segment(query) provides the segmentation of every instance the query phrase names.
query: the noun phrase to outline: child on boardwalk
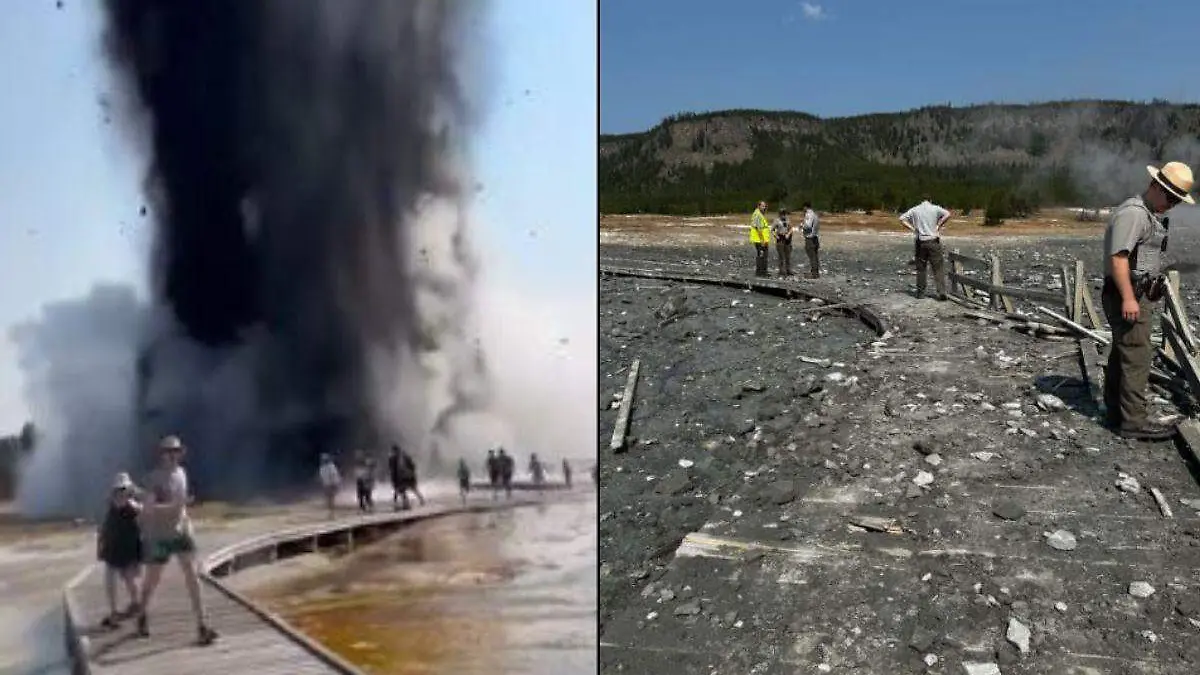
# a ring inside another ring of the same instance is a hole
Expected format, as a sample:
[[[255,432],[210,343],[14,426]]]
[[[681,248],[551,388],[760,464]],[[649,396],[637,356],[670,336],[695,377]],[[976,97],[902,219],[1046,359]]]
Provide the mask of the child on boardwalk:
[[[143,507],[136,498],[137,490],[127,473],[118,473],[115,479],[110,493],[108,510],[100,529],[97,544],[97,558],[105,564],[105,588],[110,611],[100,624],[107,629],[115,629],[122,617],[138,615],[138,599],[137,578],[140,572],[142,559],[141,527],[138,521]],[[117,581],[119,577],[124,584],[129,598],[129,608],[122,614],[117,611]]]

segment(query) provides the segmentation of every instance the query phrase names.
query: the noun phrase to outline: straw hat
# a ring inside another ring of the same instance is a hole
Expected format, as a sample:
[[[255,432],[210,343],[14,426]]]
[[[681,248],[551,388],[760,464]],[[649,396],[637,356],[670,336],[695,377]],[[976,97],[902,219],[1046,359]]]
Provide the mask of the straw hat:
[[[1189,194],[1193,186],[1193,172],[1186,164],[1179,162],[1170,162],[1158,168],[1148,164],[1146,168],[1151,177],[1171,194],[1186,204],[1195,204],[1194,198]]]
[[[171,450],[174,451],[181,451],[184,449],[184,445],[179,437],[175,435],[169,435],[162,438],[159,444],[159,449],[165,451]]]
[[[128,473],[124,472],[119,472],[115,477],[112,486],[113,490],[123,490],[132,488],[134,485],[132,480]]]

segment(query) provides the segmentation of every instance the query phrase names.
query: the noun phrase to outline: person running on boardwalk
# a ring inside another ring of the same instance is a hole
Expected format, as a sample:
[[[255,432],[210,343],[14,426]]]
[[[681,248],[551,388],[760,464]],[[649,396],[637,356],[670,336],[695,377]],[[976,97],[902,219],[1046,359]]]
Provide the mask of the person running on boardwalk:
[[[341,475],[331,456],[327,453],[320,454],[319,479],[328,514],[331,519],[335,517],[335,505],[336,497],[341,485]]]
[[[820,247],[819,231],[820,227],[818,214],[813,209],[810,202],[803,203],[804,214],[801,229],[805,244],[805,249],[810,268],[807,278],[816,279],[820,277],[820,257],[819,253]]]
[[[570,489],[572,485],[572,469],[567,459],[562,459],[562,470],[564,482],[567,489]]]
[[[457,471],[461,501],[465,506],[470,490],[470,470],[465,458],[460,458]]]
[[[775,244],[779,269],[780,278],[792,276],[791,261],[793,228],[789,221],[787,209],[780,209],[778,217],[771,225]]]
[[[943,229],[951,216],[949,211],[933,203],[927,196],[921,203],[911,208],[899,217],[903,225],[914,233],[916,244],[916,295],[919,299],[924,295],[926,288],[926,267],[931,267],[937,292],[936,299],[940,301],[946,300],[946,293],[943,250],[940,238]]]
[[[501,468],[499,459],[494,450],[489,450],[486,461],[486,469],[489,477],[489,481],[492,491],[493,500],[497,499],[501,484]]]
[[[760,202],[751,217],[750,230],[750,241],[755,249],[755,276],[766,276],[768,272],[769,258],[770,225],[764,213],[767,208],[766,202]]]
[[[425,501],[418,488],[417,468],[411,454],[400,449],[398,445],[393,445],[389,463],[391,470],[394,489],[393,502],[395,506],[398,499],[400,503],[399,510],[407,510],[411,508],[408,496],[409,491],[413,492],[418,499],[420,505],[424,505]]]
[[[1141,195],[1128,198],[1110,214],[1104,237],[1105,276],[1102,289],[1102,303],[1106,317],[1112,329],[1112,343],[1105,371],[1104,393],[1106,426],[1123,437],[1137,440],[1160,441],[1172,439],[1175,428],[1153,423],[1147,420],[1146,391],[1154,348],[1151,341],[1151,324],[1156,304],[1163,292],[1162,267],[1168,241],[1165,212],[1180,203],[1195,204],[1189,193],[1193,186],[1193,174],[1187,164],[1171,162],[1160,168],[1146,166],[1152,180]]]
[[[97,543],[97,558],[105,564],[105,589],[110,613],[102,620],[101,625],[108,629],[116,628],[122,617],[131,617],[139,614],[137,579],[140,573],[143,555],[142,532],[139,521],[143,505],[136,499],[137,489],[127,473],[118,473],[115,479],[109,497],[109,504],[105,518],[100,528]],[[118,578],[124,583],[129,599],[129,606],[123,614],[117,610],[117,582]]]
[[[164,567],[172,557],[176,558],[185,581],[197,626],[198,643],[205,646],[212,644],[219,635],[209,624],[202,596],[192,523],[187,510],[189,495],[187,474],[181,464],[186,451],[179,437],[174,435],[163,438],[159,445],[160,467],[151,475],[148,487],[148,499],[143,509],[147,569],[140,602],[138,607],[137,636],[149,637],[148,614],[155,591],[160,583]]]
[[[512,490],[512,484],[515,468],[515,462],[512,457],[507,454],[502,447],[498,453],[497,459],[500,471],[500,477],[501,483],[504,489],[506,498],[511,498]]]
[[[529,469],[532,480],[536,489],[542,490],[545,478],[545,469],[535,452],[531,454]]]

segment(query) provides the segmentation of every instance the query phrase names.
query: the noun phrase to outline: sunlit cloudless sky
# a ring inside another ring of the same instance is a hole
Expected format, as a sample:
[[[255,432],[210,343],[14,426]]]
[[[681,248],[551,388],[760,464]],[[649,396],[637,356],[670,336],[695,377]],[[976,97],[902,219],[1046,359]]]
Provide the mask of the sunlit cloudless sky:
[[[139,216],[141,179],[144,163],[118,119],[106,124],[101,100],[113,90],[100,50],[100,1],[66,0],[60,10],[53,0],[9,0],[0,30],[0,189],[0,331],[35,316],[46,302],[83,297],[97,281],[137,283],[143,290],[150,224]],[[499,0],[492,3],[488,22],[493,50],[485,54],[491,81],[484,121],[475,145],[477,179],[485,186],[476,203],[477,231],[491,278],[534,292],[551,284],[558,293],[575,293],[588,302],[595,303],[597,68],[597,0]],[[0,434],[15,430],[26,417],[14,351],[6,336],[0,343]]]
[[[1138,0],[820,0],[653,0],[604,0],[600,9],[601,130],[606,133],[642,132],[673,113],[741,108],[803,110],[823,117],[900,110],[941,103],[1023,102],[1079,98],[1200,100],[1200,81],[1186,56],[1200,21],[1200,3],[1171,0],[1146,4]]]

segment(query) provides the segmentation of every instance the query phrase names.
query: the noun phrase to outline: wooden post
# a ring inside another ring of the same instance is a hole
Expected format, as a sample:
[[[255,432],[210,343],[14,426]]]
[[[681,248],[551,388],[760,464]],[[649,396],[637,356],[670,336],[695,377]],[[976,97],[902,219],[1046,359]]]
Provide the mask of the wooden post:
[[[1164,356],[1168,363],[1174,366],[1181,367],[1179,363],[1179,359],[1175,352],[1172,342],[1168,337],[1168,333],[1171,329],[1171,323],[1169,303],[1164,303],[1160,318],[1160,327],[1163,337],[1163,342],[1161,348]],[[1179,279],[1178,272],[1172,270],[1168,272],[1168,282],[1178,297]]]
[[[1182,304],[1179,300],[1178,279],[1178,273],[1172,270],[1168,275],[1168,281],[1166,289],[1166,310],[1163,317],[1169,316],[1178,332],[1178,336],[1181,340],[1183,349],[1190,355],[1195,354],[1197,350],[1196,339],[1192,331],[1185,311]]]
[[[1082,261],[1076,260],[1074,266],[1074,295],[1072,319],[1081,325],[1085,325],[1085,313],[1091,328],[1099,329],[1102,325],[1093,303],[1090,284],[1086,276],[1085,269]]]
[[[991,271],[991,283],[993,287],[993,291],[991,294],[991,307],[995,310],[999,310],[1002,304],[1004,311],[1011,313],[1014,309],[1011,299],[995,290],[1004,286],[1002,271],[999,259],[996,255],[990,255]]]
[[[955,275],[962,275],[964,270],[961,260],[955,256],[960,252],[956,249],[949,258],[950,258],[951,277],[950,278],[949,288],[951,295],[961,295],[966,298],[966,286],[957,282]]]
[[[1071,283],[1073,278],[1065,263],[1061,265],[1060,272],[1061,280],[1063,288],[1063,306],[1067,316],[1077,323],[1079,322],[1079,318],[1075,312],[1075,304],[1074,299],[1075,295],[1072,291],[1072,287]]]

